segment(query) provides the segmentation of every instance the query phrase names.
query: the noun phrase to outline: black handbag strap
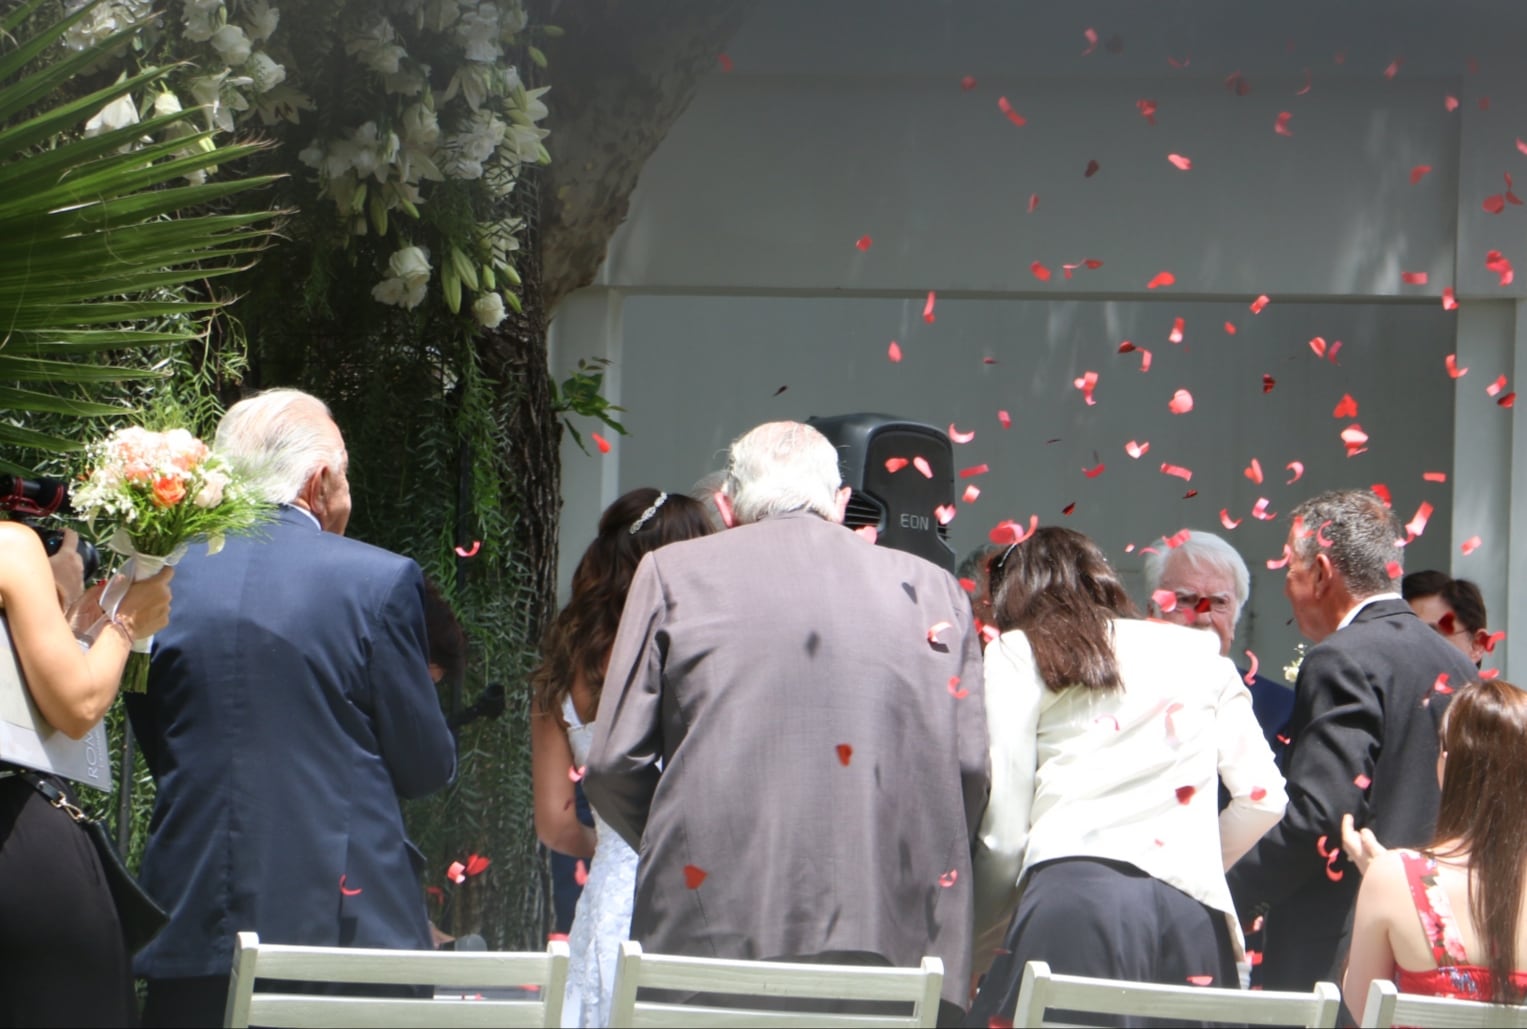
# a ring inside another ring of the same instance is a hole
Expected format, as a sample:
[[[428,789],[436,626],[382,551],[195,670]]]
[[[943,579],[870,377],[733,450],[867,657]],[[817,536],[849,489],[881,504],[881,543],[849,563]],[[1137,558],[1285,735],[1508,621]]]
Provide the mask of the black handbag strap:
[[[64,791],[57,785],[32,772],[22,771],[16,776],[31,786],[46,798],[52,806],[61,810],[77,823],[83,825],[91,821],[88,815],[70,801]]]

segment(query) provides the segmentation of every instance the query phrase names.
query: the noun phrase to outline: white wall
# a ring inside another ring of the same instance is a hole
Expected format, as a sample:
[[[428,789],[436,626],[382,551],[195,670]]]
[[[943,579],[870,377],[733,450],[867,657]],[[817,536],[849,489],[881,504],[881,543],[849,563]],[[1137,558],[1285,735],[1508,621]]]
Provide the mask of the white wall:
[[[1229,534],[1255,573],[1242,644],[1276,667],[1293,652],[1280,574],[1265,570],[1287,527],[1249,517],[1258,495],[1277,513],[1318,489],[1386,482],[1403,521],[1427,498],[1437,509],[1406,565],[1449,567],[1482,583],[1495,626],[1527,633],[1527,575],[1527,544],[1510,546],[1512,502],[1527,504],[1527,475],[1512,472],[1515,418],[1483,393],[1496,374],[1513,376],[1527,333],[1519,299],[1527,288],[1526,207],[1486,215],[1480,200],[1503,189],[1502,172],[1527,172],[1514,134],[1527,134],[1527,66],[1505,44],[1527,12],[1513,5],[1388,3],[1240,5],[1216,21],[1202,4],[767,3],[728,49],[737,71],[712,75],[648,165],[598,285],[569,299],[553,324],[553,366],[566,372],[580,355],[612,358],[611,395],[627,408],[631,434],[603,458],[564,448],[563,584],[606,502],[638,484],[687,489],[737,433],[763,419],[874,410],[978,432],[956,462],[994,467],[951,528],[962,552],[1004,516],[1059,521],[1064,504],[1078,503],[1068,523],[1095,536],[1128,574],[1139,562],[1125,547],[1186,526],[1217,530],[1222,506],[1245,522]],[[1331,411],[1344,392],[1354,395],[1370,451],[1348,460]],[[1524,271],[1508,288],[1482,264],[1487,249],[1502,248]],[[1080,56],[1086,26],[1123,40],[1124,53]],[[1193,468],[1197,498],[1158,471],[1163,459]],[[1317,359],[1306,344],[1313,335],[1343,342],[1336,363]],[[1124,338],[1154,351],[1151,372],[1115,350]],[[1091,408],[1070,383],[1087,369],[1102,376]],[[1194,393],[1196,410],[1173,417],[1165,402],[1179,386]],[[1253,87],[1246,97],[1225,90],[1224,75],[1240,69]],[[1104,265],[1064,279],[1060,264],[1091,257]],[[1136,463],[1121,449],[1127,439],[1150,440],[1150,454]],[[996,109],[1002,94],[1029,120],[1020,129]],[[1453,382],[1443,356],[1456,350],[1470,374]],[[1259,490],[1241,472],[1257,456],[1267,480]],[[920,318],[927,290],[939,292],[933,325]],[[1446,313],[1437,298],[1455,284],[1462,308]],[[1135,108],[1145,96],[1159,105],[1154,127]],[[1162,269],[1178,278],[1167,290],[1144,287]],[[1477,532],[1486,545],[1464,558],[1457,545]],[[1292,111],[1288,138],[1272,131],[1277,112]],[[1304,479],[1287,487],[1289,460],[1305,462]],[[1166,341],[1177,316],[1187,320],[1183,344]],[[1261,292],[1274,301],[1256,317],[1246,307]],[[899,366],[884,358],[892,338],[907,355]],[[1188,173],[1166,162],[1171,151],[1193,159]],[[1427,285],[1403,284],[1400,272],[1427,272]],[[1047,283],[1030,273],[1036,259],[1054,271]],[[1408,177],[1417,163],[1434,169],[1415,186]],[[1095,480],[1080,474],[1100,459],[1108,468]],[[1393,80],[1382,73],[1396,54],[1405,59]],[[997,426],[996,409],[1012,411],[1012,430]],[[1424,471],[1447,473],[1446,485],[1423,482]],[[1192,54],[1187,72],[1165,62]]]

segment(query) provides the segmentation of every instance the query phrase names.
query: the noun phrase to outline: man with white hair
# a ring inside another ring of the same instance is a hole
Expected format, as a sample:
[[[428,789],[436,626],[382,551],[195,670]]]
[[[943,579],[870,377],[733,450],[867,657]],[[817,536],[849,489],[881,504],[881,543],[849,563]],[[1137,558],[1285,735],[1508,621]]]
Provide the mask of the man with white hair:
[[[1224,539],[1212,533],[1188,530],[1184,539],[1159,540],[1145,555],[1144,571],[1149,613],[1154,617],[1183,625],[1212,631],[1219,637],[1221,656],[1230,657],[1240,614],[1249,596],[1250,572],[1238,552]],[[1286,745],[1280,740],[1294,708],[1294,693],[1290,687],[1257,673],[1249,681],[1255,715],[1274,754],[1281,757]]]
[[[342,536],[351,510],[344,440],[321,400],[295,390],[271,390],[233,405],[220,423],[215,446],[280,509],[271,521],[212,555],[195,546],[176,569],[176,620],[156,637],[147,694],[127,697],[133,726],[159,787],[142,867],[142,883],[171,914],[168,927],[137,956],[136,971],[148,979],[146,1026],[222,1024],[235,935],[247,929],[275,943],[416,949],[432,946],[412,845],[406,840],[399,797],[421,797],[445,787],[455,772],[455,748],[428,670],[423,576],[415,561]]]
[[[968,600],[955,578],[924,559],[868,543],[840,525],[850,491],[842,485],[836,450],[816,429],[795,421],[761,425],[734,441],[718,505],[729,531],[665,547],[644,557],[633,580],[608,666],[584,785],[592,805],[642,855],[631,936],[652,951],[719,957],[914,966],[928,953],[944,960],[944,1001],[962,1010],[968,995],[973,917],[970,868],[972,841],[985,805],[989,779],[981,654]]]

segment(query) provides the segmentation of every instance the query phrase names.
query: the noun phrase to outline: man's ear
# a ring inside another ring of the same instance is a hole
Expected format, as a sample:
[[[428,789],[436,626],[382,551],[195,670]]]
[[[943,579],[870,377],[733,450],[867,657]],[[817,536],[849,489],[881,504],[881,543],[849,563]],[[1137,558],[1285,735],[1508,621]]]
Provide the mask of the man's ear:
[[[1481,628],[1473,632],[1470,639],[1471,645],[1471,658],[1476,664],[1480,663],[1487,652],[1490,634],[1487,629]]]
[[[852,494],[852,487],[845,485],[838,490],[835,499],[835,516],[832,520],[840,525],[844,522],[846,515],[846,509]]]
[[[728,528],[734,528],[738,525],[732,500],[724,491],[716,490],[713,494],[713,499],[724,525]]]
[[[305,481],[296,499],[297,503],[312,514],[323,525],[328,506],[328,496],[330,488],[329,478],[332,473],[327,465],[320,465]]]
[[[1312,567],[1315,572],[1315,584],[1318,596],[1334,587],[1336,576],[1336,571],[1329,557],[1325,552],[1321,551],[1315,555]]]

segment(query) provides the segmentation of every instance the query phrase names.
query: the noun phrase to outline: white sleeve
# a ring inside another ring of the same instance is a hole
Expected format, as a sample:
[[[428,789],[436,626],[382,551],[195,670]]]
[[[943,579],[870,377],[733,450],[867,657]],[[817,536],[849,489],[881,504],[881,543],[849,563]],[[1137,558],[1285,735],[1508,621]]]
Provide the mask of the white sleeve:
[[[1225,674],[1217,708],[1218,769],[1220,778],[1230,795],[1230,803],[1219,816],[1223,866],[1227,870],[1282,818],[1287,801],[1283,780],[1254,713],[1250,692],[1228,659],[1219,659]]]
[[[985,695],[991,758],[991,794],[977,834],[973,858],[976,946],[973,954],[977,970],[985,968],[999,944],[1018,897],[1018,880],[1026,850],[1036,777],[1038,716],[1044,687],[1038,679],[1029,647],[1021,632],[1010,632],[988,646],[985,655]]]

